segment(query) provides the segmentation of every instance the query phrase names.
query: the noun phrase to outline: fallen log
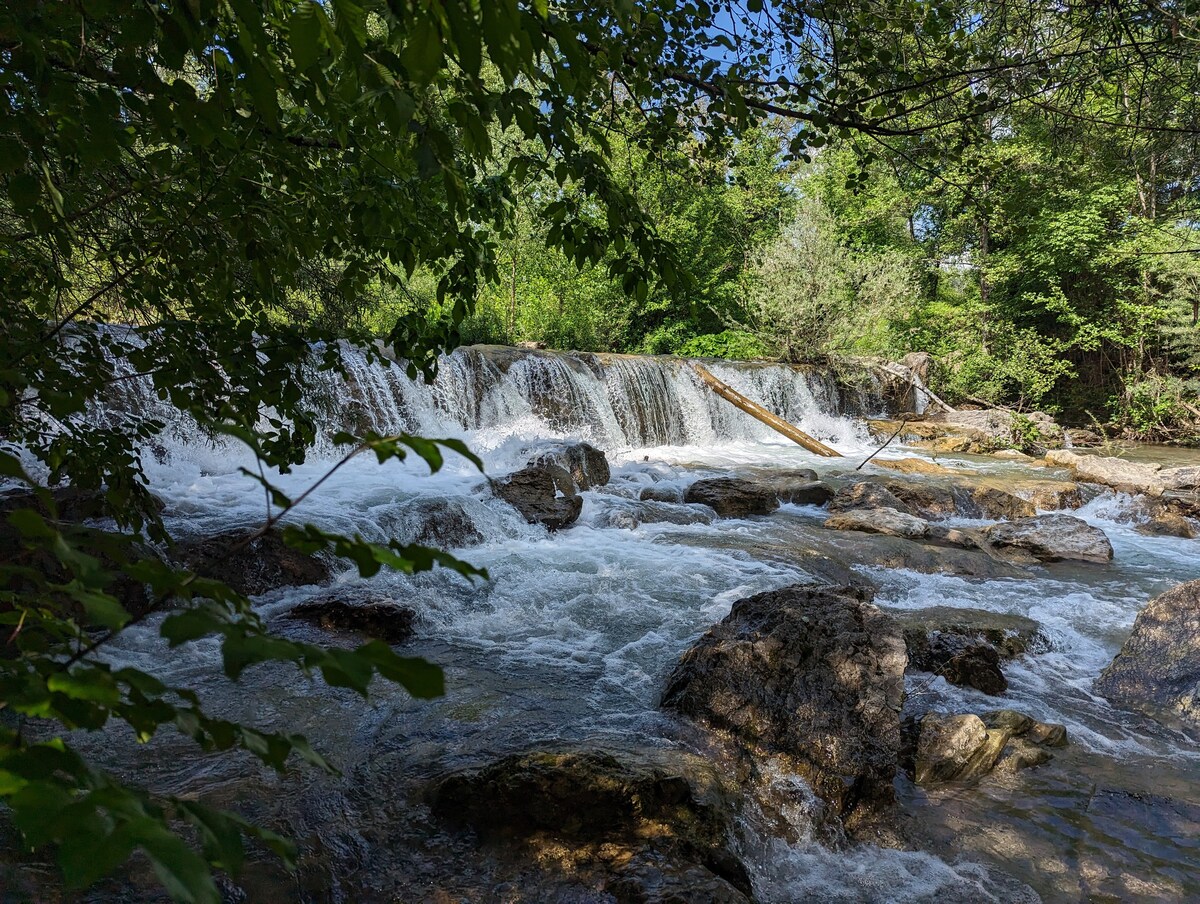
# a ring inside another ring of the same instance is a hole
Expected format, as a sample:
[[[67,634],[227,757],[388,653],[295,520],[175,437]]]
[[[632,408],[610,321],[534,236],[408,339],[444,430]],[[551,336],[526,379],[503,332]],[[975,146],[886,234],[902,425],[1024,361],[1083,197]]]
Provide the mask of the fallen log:
[[[810,436],[741,394],[712,374],[700,364],[692,361],[692,366],[700,377],[713,391],[756,419],[810,451],[825,457],[842,457],[840,453]]]

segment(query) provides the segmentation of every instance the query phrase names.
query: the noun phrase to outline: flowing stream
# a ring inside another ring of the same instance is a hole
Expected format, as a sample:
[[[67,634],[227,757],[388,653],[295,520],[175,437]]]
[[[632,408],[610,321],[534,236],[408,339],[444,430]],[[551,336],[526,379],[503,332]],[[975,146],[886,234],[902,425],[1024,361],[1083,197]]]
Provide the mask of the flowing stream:
[[[464,438],[496,477],[520,467],[552,439],[584,439],[604,450],[614,470],[611,485],[585,493],[583,514],[572,528],[551,535],[491,496],[478,470],[453,456],[436,476],[418,462],[351,461],[306,501],[296,518],[373,539],[406,538],[414,498],[453,499],[468,514],[484,542],[454,552],[492,576],[481,584],[442,570],[412,578],[385,572],[367,584],[348,571],[335,578],[340,587],[380,591],[418,611],[418,637],[404,649],[443,665],[449,686],[441,700],[420,703],[381,683],[370,702],[278,669],[256,667],[236,686],[221,677],[215,644],[203,642],[167,652],[152,626],[131,630],[111,656],[200,690],[210,711],[270,728],[303,732],[343,770],[337,778],[301,772],[278,778],[235,756],[200,757],[183,741],[166,735],[140,748],[102,736],[84,740],[92,756],[163,791],[199,794],[283,826],[319,852],[333,887],[294,891],[294,900],[379,901],[539,901],[492,883],[486,870],[431,822],[419,791],[433,776],[532,748],[582,744],[605,748],[702,749],[701,733],[657,708],[664,679],[682,652],[741,597],[809,578],[800,548],[837,556],[838,545],[816,508],[788,505],[766,518],[620,526],[643,487],[684,486],[698,477],[797,467],[844,475],[876,448],[861,417],[886,413],[886,395],[868,371],[841,376],[780,366],[711,364],[718,377],[848,456],[818,459],[713,395],[680,360],[466,348],[445,356],[437,383],[428,387],[348,350],[349,382],[328,380],[321,399],[331,433],[342,425]],[[818,837],[798,802],[785,840],[747,812],[738,842],[761,902],[832,901],[1188,900],[1200,897],[1200,763],[1194,742],[1137,716],[1115,710],[1091,692],[1091,683],[1119,648],[1138,610],[1154,594],[1195,575],[1197,541],[1141,536],[1131,499],[1106,493],[1077,513],[1108,533],[1116,552],[1114,564],[1034,568],[1030,577],[983,580],[865,566],[858,569],[881,587],[876,602],[890,607],[963,606],[1027,615],[1044,625],[1053,649],[1009,663],[1005,705],[1066,726],[1073,744],[1047,766],[973,786],[924,791],[901,781],[901,797],[922,851],[846,846]],[[238,470],[252,463],[235,448],[204,440],[185,420],[166,411],[172,423],[163,446],[144,462],[153,488],[167,503],[167,526],[178,536],[204,535],[262,523],[264,494]],[[908,688],[940,708],[970,713],[997,708],[995,697],[915,677]],[[955,464],[998,480],[1029,480],[1031,469],[1011,462],[965,456]],[[332,448],[276,480],[293,497],[329,469]],[[257,600],[265,616],[279,616],[319,588],[286,588]],[[128,397],[113,400],[114,409],[160,405],[132,380]],[[276,623],[291,635],[319,639],[317,630],[281,619]],[[889,446],[883,458],[915,454]]]

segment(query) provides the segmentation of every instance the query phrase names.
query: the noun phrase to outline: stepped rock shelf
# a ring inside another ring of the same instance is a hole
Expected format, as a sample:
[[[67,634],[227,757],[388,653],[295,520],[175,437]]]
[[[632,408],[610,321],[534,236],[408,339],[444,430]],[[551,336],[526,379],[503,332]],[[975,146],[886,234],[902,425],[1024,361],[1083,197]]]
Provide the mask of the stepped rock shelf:
[[[164,553],[241,582],[274,630],[308,641],[350,646],[372,636],[445,668],[447,695],[421,702],[383,684],[369,702],[282,668],[262,667],[229,684],[216,650],[199,643],[166,650],[149,623],[132,628],[112,657],[152,665],[166,683],[192,683],[216,709],[265,727],[304,733],[342,772],[264,776],[235,756],[203,757],[187,739],[162,732],[144,746],[103,731],[80,743],[118,773],[249,816],[299,840],[302,861],[294,877],[260,852],[225,890],[230,900],[715,902],[1191,900],[1200,896],[1194,844],[1200,813],[1193,720],[1195,650],[1182,640],[1195,616],[1194,564],[1196,519],[1184,458],[1133,469],[1075,449],[1038,457],[986,453],[1011,427],[1002,416],[929,407],[917,386],[866,362],[830,370],[702,361],[714,378],[843,457],[812,453],[715,394],[688,360],[471,346],[445,356],[430,386],[345,348],[349,382],[322,375],[313,400],[328,434],[345,428],[462,437],[484,460],[486,476],[453,455],[434,477],[419,463],[352,461],[310,497],[297,516],[329,529],[444,547],[491,575],[473,583],[445,570],[412,576],[384,571],[367,583],[333,557],[292,557],[275,540],[222,554],[261,519],[262,492],[242,477],[236,447],[212,445],[133,376],[115,385],[107,415],[136,404],[170,424],[163,447],[143,462],[177,546]],[[276,480],[294,496],[328,469],[332,448]],[[136,869],[92,903],[158,899]],[[0,878],[37,901],[47,874],[23,862]],[[87,500],[74,499],[72,517],[89,518]],[[932,440],[974,449],[932,452]]]

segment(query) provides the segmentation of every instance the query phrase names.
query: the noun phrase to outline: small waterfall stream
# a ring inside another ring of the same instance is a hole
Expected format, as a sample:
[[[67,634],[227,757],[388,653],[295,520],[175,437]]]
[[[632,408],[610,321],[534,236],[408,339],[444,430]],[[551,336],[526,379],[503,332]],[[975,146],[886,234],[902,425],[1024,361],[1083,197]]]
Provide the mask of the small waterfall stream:
[[[455,553],[490,572],[488,584],[473,584],[445,570],[411,577],[385,572],[368,584],[346,569],[334,581],[348,592],[380,592],[418,610],[419,634],[406,650],[443,665],[449,686],[444,699],[419,703],[386,686],[369,703],[277,669],[254,668],[238,686],[222,678],[216,646],[205,641],[168,652],[150,625],[129,631],[111,656],[198,689],[212,711],[267,727],[303,732],[343,770],[340,777],[266,775],[236,756],[199,756],[188,742],[166,735],[138,747],[102,734],[82,741],[103,764],[167,792],[205,796],[282,827],[314,851],[329,883],[295,901],[539,901],[537,887],[504,891],[490,885],[487,864],[440,834],[421,801],[430,778],[522,750],[580,745],[611,749],[696,750],[704,743],[694,729],[657,709],[664,679],[682,652],[740,598],[809,578],[797,549],[838,556],[838,536],[820,528],[821,511],[792,505],[767,518],[614,526],[613,514],[633,505],[644,487],[683,487],[698,477],[806,466],[835,479],[875,449],[861,417],[887,413],[887,389],[867,366],[849,376],[777,365],[706,363],[718,377],[849,457],[819,460],[707,391],[684,360],[468,346],[445,356],[430,386],[345,348],[348,381],[320,375],[312,399],[328,435],[345,428],[464,438],[496,477],[520,467],[549,442],[566,438],[589,441],[605,451],[614,470],[611,485],[585,494],[580,522],[557,535],[528,524],[490,493],[475,467],[453,455],[435,476],[420,463],[353,460],[308,500],[296,518],[374,539],[411,539],[413,505],[431,497],[457,504],[483,539]],[[863,569],[880,587],[878,602],[900,608],[953,605],[1032,615],[1055,641],[1052,652],[1013,664],[1009,697],[1001,701],[938,682],[910,689],[966,712],[1007,704],[1067,726],[1075,745],[1061,759],[1087,778],[1064,789],[1060,771],[987,796],[954,789],[939,797],[909,787],[906,799],[929,827],[928,852],[843,847],[818,838],[803,804],[782,813],[791,824],[785,838],[749,806],[737,841],[760,903],[1037,900],[1073,900],[1071,869],[1090,870],[1090,888],[1148,888],[1147,900],[1178,900],[1200,892],[1196,865],[1148,819],[1149,806],[1131,803],[1106,815],[1092,814],[1083,784],[1137,790],[1135,775],[1155,774],[1164,788],[1186,787],[1198,764],[1194,746],[1165,730],[1114,710],[1089,690],[1149,596],[1194,575],[1194,541],[1145,537],[1132,530],[1129,501],[1109,494],[1079,513],[1108,532],[1118,553],[1113,567],[1039,572],[1031,578],[983,581],[883,567]],[[237,447],[207,439],[133,378],[94,417],[146,411],[170,423],[161,449],[144,462],[153,490],[165,499],[167,527],[178,536],[205,535],[262,522],[264,496],[238,469],[253,464]],[[334,453],[332,444],[290,473],[273,477],[293,497],[325,472]],[[264,617],[276,618],[318,591],[285,587],[256,600]],[[955,463],[994,480],[1026,479],[1016,464],[976,459]],[[1168,830],[1200,815],[1193,792]],[[278,618],[280,629],[323,641],[316,631]],[[777,776],[781,792],[803,800],[794,778]],[[1131,878],[1126,885],[1111,877],[1116,863]],[[884,457],[914,453],[889,447]]]

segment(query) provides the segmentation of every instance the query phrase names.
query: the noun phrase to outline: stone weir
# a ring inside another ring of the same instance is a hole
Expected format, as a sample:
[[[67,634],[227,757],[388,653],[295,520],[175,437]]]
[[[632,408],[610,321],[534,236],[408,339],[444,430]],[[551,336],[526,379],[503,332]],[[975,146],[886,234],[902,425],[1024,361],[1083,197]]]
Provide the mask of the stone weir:
[[[437,378],[431,385],[409,379],[402,369],[368,361],[359,349],[343,349],[350,380],[327,380],[325,398],[330,417],[352,427],[374,429],[382,433],[405,430],[435,434],[449,430],[476,430],[512,424],[523,418],[535,419],[537,430],[585,438],[606,449],[692,444],[773,438],[772,432],[709,391],[686,358],[558,351],[479,345],[462,347],[442,357]],[[822,441],[845,442],[864,436],[861,418],[925,407],[922,391],[872,362],[852,359],[829,367],[707,360],[703,363],[723,381]]]

